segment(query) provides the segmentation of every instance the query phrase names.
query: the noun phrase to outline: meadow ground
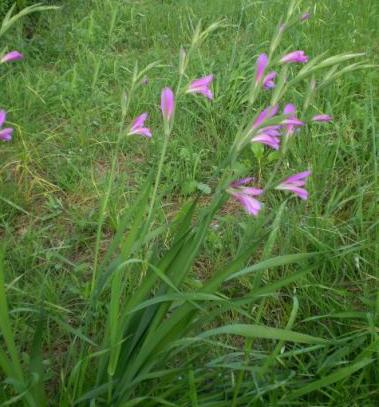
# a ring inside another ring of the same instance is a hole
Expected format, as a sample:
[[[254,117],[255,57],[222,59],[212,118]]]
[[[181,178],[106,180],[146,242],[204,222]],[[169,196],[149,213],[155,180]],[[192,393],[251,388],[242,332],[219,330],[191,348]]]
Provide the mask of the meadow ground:
[[[242,94],[253,74],[256,56],[267,49],[280,17],[286,12],[287,1],[213,0],[65,0],[61,9],[26,18],[2,39],[11,48],[23,51],[26,59],[16,64],[0,66],[0,106],[7,109],[10,123],[16,130],[13,142],[0,144],[0,211],[1,239],[6,242],[5,279],[17,345],[26,359],[36,323],[35,315],[42,301],[50,318],[42,336],[47,388],[58,389],[62,375],[73,367],[65,364],[66,351],[75,334],[68,327],[80,328],[90,287],[94,259],[105,252],[122,216],[135,200],[151,168],[156,167],[163,138],[159,100],[161,88],[174,85],[180,46],[187,47],[200,18],[204,27],[218,21],[222,22],[192,57],[187,73],[190,80],[213,72],[215,100],[211,103],[201,98],[190,98],[178,109],[159,188],[159,202],[154,213],[154,226],[168,224],[186,201],[200,191],[200,206],[207,206],[212,185],[211,175],[227,155],[238,127],[244,103]],[[378,129],[379,75],[376,67],[341,75],[312,100],[313,111],[333,114],[333,122],[305,127],[293,142],[288,158],[294,170],[312,169],[308,201],[289,200],[275,226],[276,237],[270,254],[317,253],[308,264],[312,271],[275,294],[258,301],[250,311],[255,322],[284,329],[296,307],[296,320],[290,325],[295,331],[339,341],[338,346],[302,356],[301,349],[281,361],[274,381],[250,381],[252,406],[281,401],[288,405],[343,405],[370,406],[379,404],[378,335],[379,312],[378,279],[379,255],[378,194]],[[379,63],[379,3],[375,0],[318,0],[315,5],[305,1],[301,9],[312,9],[312,18],[292,28],[284,38],[280,49],[304,49],[310,57],[323,53],[362,52],[371,65]],[[214,220],[186,284],[195,287],[237,255],[245,229],[262,231],[253,243],[257,249],[252,264],[264,257],[260,239],[270,232],[279,198],[275,195],[265,201],[265,209],[257,219],[247,216],[238,205],[226,204]],[[130,81],[136,61],[140,68],[157,61],[132,103],[128,121],[144,110],[150,112],[149,127],[153,129],[153,139],[125,138],[118,153],[115,178],[100,237],[98,233],[99,212],[106,190],[119,127],[120,101]],[[228,290],[248,291],[256,284],[263,287],[301,270],[301,265],[287,265],[260,273],[258,282],[245,278]],[[240,166],[259,180],[267,178],[275,163],[269,152],[257,159],[250,149],[241,157]],[[190,382],[187,396],[178,405],[207,405],[194,397]],[[290,90],[291,102],[300,106],[306,89]],[[0,389],[0,402],[14,395],[6,382]],[[229,346],[243,348],[244,341],[233,338]],[[258,356],[265,348],[261,342],[255,342]],[[99,310],[96,325],[102,326],[103,315]],[[222,322],[236,321],[232,312]],[[168,243],[164,238],[160,243],[162,252]],[[249,405],[241,395],[240,405]],[[56,323],[54,318],[63,320],[66,325]],[[173,403],[178,396],[166,396]],[[227,369],[226,362],[219,369]]]

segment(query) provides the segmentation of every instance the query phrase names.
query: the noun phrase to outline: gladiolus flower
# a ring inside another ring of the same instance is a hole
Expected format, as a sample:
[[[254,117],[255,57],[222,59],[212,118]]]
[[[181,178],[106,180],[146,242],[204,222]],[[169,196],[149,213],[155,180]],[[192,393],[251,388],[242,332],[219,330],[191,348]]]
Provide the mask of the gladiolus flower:
[[[20,60],[24,57],[23,56],[20,52],[16,51],[11,51],[3,56],[0,61],[1,63],[5,63],[15,61]]]
[[[149,128],[145,127],[144,128],[144,123],[147,118],[148,118],[148,114],[146,113],[142,113],[144,114],[139,115],[133,122],[130,128],[128,135],[132,135],[136,134],[150,138],[152,137],[152,134]]]
[[[252,197],[257,196],[262,194],[264,190],[252,187],[243,187],[253,179],[249,177],[232,182],[227,192],[235,198],[243,206],[247,213],[252,215],[257,216],[263,205],[256,199]]]
[[[280,145],[280,141],[279,137],[271,136],[267,134],[263,133],[261,134],[256,135],[258,136],[253,137],[251,141],[257,143],[263,144],[268,146],[272,148],[272,149],[279,150]]]
[[[186,93],[199,93],[207,97],[208,99],[212,100],[213,96],[212,92],[209,88],[209,87],[213,80],[213,75],[209,75],[195,80],[190,83],[192,84],[189,85]]]
[[[268,146],[274,149],[279,149],[280,141],[280,135],[279,131],[281,126],[279,125],[274,125],[263,127],[261,127],[264,122],[270,119],[275,116],[278,111],[278,105],[274,105],[267,108],[260,112],[252,126],[252,129],[256,129],[260,128],[256,134],[250,141],[253,142],[263,144]]]
[[[275,84],[274,79],[276,78],[277,74],[276,72],[272,71],[264,77],[263,82],[263,87],[266,89],[271,89],[275,87]]]
[[[251,142],[253,142],[263,144],[268,146],[276,150],[278,150],[280,146],[280,131],[279,131],[281,126],[277,125],[275,126],[268,126],[263,128],[259,130],[257,135],[252,138]]]
[[[299,51],[294,51],[288,54],[281,58],[280,62],[285,63],[304,63],[308,62],[309,59],[307,55],[304,54],[304,51],[298,50]]]
[[[290,191],[299,197],[304,200],[307,200],[308,196],[308,192],[303,188],[302,188],[305,184],[307,178],[311,175],[311,171],[303,171],[305,172],[298,173],[288,178],[280,183],[276,188],[277,189],[282,190],[286,190]]]
[[[6,128],[2,129],[2,125],[3,125],[6,119],[6,113],[4,110],[0,110],[0,140],[5,141],[11,141],[12,138],[13,128]]]
[[[302,16],[300,18],[301,21],[304,21],[309,19],[311,15],[310,14],[309,12],[304,12]]]
[[[330,122],[332,120],[332,116],[324,114],[320,114],[322,115],[317,115],[313,116],[312,121],[317,122]]]
[[[266,68],[268,65],[268,58],[266,54],[264,53],[263,53],[259,55],[256,62],[256,78],[255,80],[257,85],[259,83],[263,76]]]
[[[167,87],[162,90],[161,97],[161,109],[163,117],[165,120],[170,121],[174,112],[174,94],[172,90]]]

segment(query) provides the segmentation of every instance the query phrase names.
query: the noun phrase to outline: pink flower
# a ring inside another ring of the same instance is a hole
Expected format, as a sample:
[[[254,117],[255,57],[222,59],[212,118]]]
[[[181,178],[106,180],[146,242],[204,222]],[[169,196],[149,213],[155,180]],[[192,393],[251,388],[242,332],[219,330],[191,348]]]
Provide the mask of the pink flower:
[[[199,93],[205,96],[212,101],[213,97],[212,91],[209,88],[209,87],[213,80],[213,75],[209,75],[195,80],[191,82],[192,83],[188,86],[187,93]]]
[[[276,150],[278,150],[280,146],[280,127],[282,126],[277,125],[275,126],[270,126],[264,127],[258,131],[257,135],[252,138],[251,142],[253,142],[263,144],[268,146]]]
[[[309,58],[304,53],[304,51],[298,50],[296,51],[294,51],[286,55],[281,58],[280,62],[285,63],[304,63],[308,62]]]
[[[172,90],[167,87],[162,90],[161,97],[161,109],[163,117],[165,120],[170,121],[173,115],[175,106],[174,103],[174,94]]]
[[[263,144],[268,146],[274,149],[279,149],[280,143],[280,125],[274,125],[262,127],[265,121],[270,119],[275,116],[278,111],[278,105],[270,106],[259,113],[252,126],[252,129],[259,129],[255,136],[251,140],[251,142]]]
[[[259,55],[256,62],[256,78],[255,80],[257,85],[260,82],[264,74],[265,70],[268,65],[268,58],[266,54],[264,53],[263,53]]]
[[[319,122],[330,122],[332,120],[332,116],[324,114],[320,114],[322,115],[317,115],[313,116],[312,121]]]
[[[152,136],[150,129],[146,127],[144,127],[144,123],[145,121],[148,117],[148,113],[144,113],[140,115],[133,121],[133,122],[130,128],[128,135],[132,135],[136,134],[151,138]]]
[[[248,213],[252,215],[257,216],[262,206],[260,202],[252,197],[261,195],[263,192],[263,190],[258,188],[241,186],[249,183],[253,179],[249,177],[232,182],[227,192],[240,202],[246,211]]]
[[[307,178],[311,175],[311,171],[303,171],[305,172],[298,173],[291,176],[285,180],[280,183],[276,188],[276,189],[283,190],[287,190],[292,192],[299,197],[304,200],[307,200],[308,196],[308,192],[303,188],[302,188],[305,184]]]
[[[304,125],[304,122],[303,122],[296,117],[296,109],[295,105],[291,104],[287,104],[284,108],[283,110],[283,114],[289,117],[281,122],[281,124],[285,125],[287,129],[287,135],[291,135],[295,132],[296,128],[296,127],[300,127]]]
[[[260,127],[266,120],[270,119],[277,114],[279,106],[277,105],[273,106],[270,106],[265,109],[261,112],[258,115],[252,126],[253,129],[256,129]]]
[[[13,128],[6,128],[2,129],[2,125],[3,125],[6,119],[6,113],[4,110],[0,110],[0,140],[5,141],[11,141],[12,139]]]
[[[23,56],[20,52],[16,51],[11,51],[3,56],[0,61],[2,63],[10,62],[20,60],[24,57]]]
[[[276,72],[272,71],[264,77],[263,82],[263,87],[266,89],[271,89],[275,87],[275,84],[274,79],[276,78],[277,74]]]

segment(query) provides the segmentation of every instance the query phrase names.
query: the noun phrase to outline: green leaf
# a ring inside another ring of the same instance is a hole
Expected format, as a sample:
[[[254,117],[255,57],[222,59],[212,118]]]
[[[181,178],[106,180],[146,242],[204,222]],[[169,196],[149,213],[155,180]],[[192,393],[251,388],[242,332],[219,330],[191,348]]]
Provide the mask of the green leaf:
[[[325,339],[308,335],[285,329],[274,328],[265,326],[252,324],[253,325],[241,324],[232,324],[206,331],[199,335],[200,338],[206,338],[217,335],[236,335],[251,338],[259,338],[279,340],[298,343],[315,344],[324,344],[328,343]]]
[[[333,373],[309,384],[305,385],[298,389],[290,393],[288,398],[285,400],[292,400],[304,395],[320,389],[324,387],[343,380],[359,370],[360,370],[372,363],[373,359],[366,358],[356,363],[351,365],[337,370]]]
[[[226,281],[241,277],[251,273],[268,269],[285,265],[301,262],[312,257],[320,253],[312,252],[314,253],[304,253],[294,254],[279,256],[265,260],[252,266],[246,268],[238,272],[232,274],[226,278]]]

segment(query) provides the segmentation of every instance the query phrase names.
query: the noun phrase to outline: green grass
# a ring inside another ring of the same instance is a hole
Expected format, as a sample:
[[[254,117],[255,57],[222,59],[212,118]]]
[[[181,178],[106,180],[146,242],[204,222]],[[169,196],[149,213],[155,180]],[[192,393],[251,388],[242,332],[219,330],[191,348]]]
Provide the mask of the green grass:
[[[133,211],[151,169],[156,169],[164,137],[159,108],[160,90],[165,86],[175,87],[180,46],[188,47],[199,19],[205,27],[219,20],[221,24],[193,54],[187,72],[189,80],[213,72],[215,99],[211,104],[200,97],[180,96],[150,229],[168,227],[149,242],[139,242],[137,254],[156,265],[172,247],[172,221],[184,203],[196,196],[203,183],[215,190],[214,169],[222,165],[230,149],[245,109],[244,93],[254,72],[255,56],[267,50],[278,21],[286,13],[287,1],[213,0],[84,0],[67,0],[60,10],[47,12],[37,18],[31,38],[25,36],[25,26],[17,25],[1,40],[25,54],[25,61],[0,67],[0,106],[9,112],[8,120],[16,129],[13,142],[0,145],[0,233],[5,245],[4,277],[10,320],[1,320],[16,334],[1,332],[15,370],[32,362],[33,372],[44,370],[44,385],[51,405],[69,405],[95,388],[97,371],[91,371],[97,352],[110,346],[117,347],[118,333],[109,334],[111,345],[102,342],[109,309],[132,296],[153,270],[144,265],[131,278],[112,276],[114,286],[104,289],[95,308],[87,309],[96,256],[100,264],[123,218]],[[238,206],[226,203],[206,230],[200,251],[182,283],[177,275],[192,252],[181,251],[182,263],[165,265],[175,286],[195,295],[189,299],[208,309],[201,318],[190,321],[192,309],[185,314],[173,299],[172,315],[188,317],[192,347],[176,337],[168,358],[159,361],[153,375],[142,380],[137,358],[128,360],[127,382],[136,377],[142,381],[130,389],[130,400],[146,406],[160,405],[164,399],[178,406],[281,405],[335,405],[374,406],[379,402],[378,337],[379,309],[378,297],[379,236],[378,217],[378,68],[347,73],[321,90],[311,102],[310,111],[330,113],[335,118],[331,124],[306,126],[294,139],[279,172],[279,178],[310,167],[313,173],[309,186],[310,198],[306,203],[291,199],[277,212],[284,195],[274,193],[264,200],[265,209],[257,219],[246,216]],[[374,0],[323,0],[305,3],[315,15],[307,22],[294,26],[284,37],[279,53],[292,49],[304,49],[310,57],[323,53],[364,52],[369,64],[378,64],[379,34],[379,4]],[[129,88],[136,62],[141,69],[155,61],[156,65],[147,73],[149,84],[140,87],[131,102],[127,122],[144,110],[150,112],[149,125],[153,130],[153,139],[125,138],[116,149],[123,93]],[[242,254],[246,257],[233,272],[266,260],[270,263],[225,282],[223,294],[240,299],[231,307],[215,299],[196,297],[201,286]],[[268,151],[259,161],[248,148],[239,161],[239,172],[256,176],[258,185],[267,183],[275,163]],[[99,230],[99,215],[109,183],[112,163],[116,150],[115,176],[102,226]],[[307,89],[303,82],[289,91],[286,99],[300,107]],[[301,261],[271,263],[273,257],[299,253],[315,253]],[[0,383],[0,403],[17,395],[9,380]],[[127,237],[142,226],[134,219],[127,221]],[[267,96],[260,96],[249,117],[269,101]],[[210,205],[211,197],[204,192],[199,198],[200,208]],[[85,334],[99,346],[86,348]],[[6,307],[0,303],[0,317],[5,318]],[[85,377],[81,389],[76,369]],[[154,349],[146,340],[142,348],[148,351]],[[102,393],[96,405],[106,405]],[[81,358],[87,350],[94,360]],[[124,288],[115,301],[118,284]],[[195,210],[195,219],[201,219],[202,211]],[[152,325],[165,322],[157,317]],[[244,255],[247,246],[253,255]],[[174,295],[169,291],[154,294]]]

